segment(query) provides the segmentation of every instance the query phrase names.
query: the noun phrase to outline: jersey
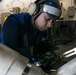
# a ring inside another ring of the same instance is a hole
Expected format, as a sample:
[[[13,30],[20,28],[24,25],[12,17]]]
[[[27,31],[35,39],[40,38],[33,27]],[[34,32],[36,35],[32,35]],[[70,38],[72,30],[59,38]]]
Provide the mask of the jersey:
[[[31,59],[31,57],[30,50],[31,46],[37,45],[39,43],[43,40],[47,39],[47,30],[42,32],[38,30],[38,29],[33,26],[32,17],[33,16],[31,16],[27,13],[20,13],[18,14],[13,14],[8,17],[3,26],[2,31],[2,38],[3,44],[4,44],[11,48],[15,50],[24,56],[30,59]]]

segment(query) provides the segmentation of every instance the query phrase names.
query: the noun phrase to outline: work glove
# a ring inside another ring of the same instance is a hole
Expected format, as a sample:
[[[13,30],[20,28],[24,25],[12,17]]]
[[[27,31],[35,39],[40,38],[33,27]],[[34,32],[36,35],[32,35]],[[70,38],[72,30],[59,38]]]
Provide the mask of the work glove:
[[[60,44],[60,39],[58,38],[52,38],[54,39],[46,40],[45,40],[41,42],[37,45],[33,47],[33,55],[42,54],[47,53],[45,52],[53,51],[59,48],[55,46],[59,45],[57,44]]]

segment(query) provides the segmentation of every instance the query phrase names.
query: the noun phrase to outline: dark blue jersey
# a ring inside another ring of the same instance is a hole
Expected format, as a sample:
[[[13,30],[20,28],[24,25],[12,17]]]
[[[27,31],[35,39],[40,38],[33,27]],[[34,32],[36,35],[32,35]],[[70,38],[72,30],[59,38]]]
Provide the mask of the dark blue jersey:
[[[24,56],[25,56],[30,59],[31,57],[30,50],[31,46],[37,45],[38,43],[44,39],[47,39],[47,31],[42,32],[38,30],[35,28],[34,27],[32,21],[32,17],[27,13],[22,13],[18,14],[13,14],[8,17],[3,26],[2,30],[2,34],[3,44],[4,44],[13,49],[17,51]]]

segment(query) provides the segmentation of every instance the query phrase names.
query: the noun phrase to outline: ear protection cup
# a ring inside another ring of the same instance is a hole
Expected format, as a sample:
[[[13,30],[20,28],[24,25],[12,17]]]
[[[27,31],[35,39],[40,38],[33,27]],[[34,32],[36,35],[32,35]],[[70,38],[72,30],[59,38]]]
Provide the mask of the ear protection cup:
[[[30,4],[27,12],[31,15],[33,15],[36,9],[37,8],[36,3],[31,3],[33,4]]]
[[[30,4],[27,12],[31,15],[33,16],[34,15],[38,14],[38,12],[39,12],[41,8],[40,9],[40,4],[41,6],[44,1],[35,1],[37,2],[33,3]]]

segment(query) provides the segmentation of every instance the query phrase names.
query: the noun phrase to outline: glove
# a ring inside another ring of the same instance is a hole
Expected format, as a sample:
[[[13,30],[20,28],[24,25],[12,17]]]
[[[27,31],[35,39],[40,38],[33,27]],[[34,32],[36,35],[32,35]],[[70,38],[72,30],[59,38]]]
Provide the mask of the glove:
[[[33,47],[33,55],[42,54],[46,53],[47,52],[52,51],[60,48],[56,47],[57,44],[59,44],[58,40],[59,41],[58,39],[52,39],[50,40],[46,40],[41,42],[37,45]]]

